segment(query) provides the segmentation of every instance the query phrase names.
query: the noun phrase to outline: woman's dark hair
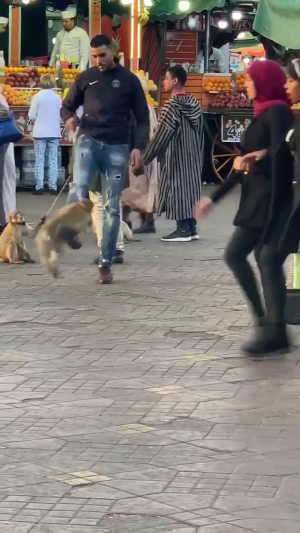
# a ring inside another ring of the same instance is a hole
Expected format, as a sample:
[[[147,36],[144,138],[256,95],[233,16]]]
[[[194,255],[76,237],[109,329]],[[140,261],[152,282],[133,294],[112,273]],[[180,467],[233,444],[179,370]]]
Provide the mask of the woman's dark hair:
[[[187,79],[187,74],[184,68],[180,66],[172,66],[167,69],[167,72],[169,72],[172,78],[173,79],[177,78],[181,86],[184,87],[186,83]]]
[[[297,73],[294,65],[293,62],[290,62],[287,67],[286,70],[286,74],[291,78],[297,81],[300,81],[300,78]],[[299,67],[300,65],[300,60],[299,62]]]

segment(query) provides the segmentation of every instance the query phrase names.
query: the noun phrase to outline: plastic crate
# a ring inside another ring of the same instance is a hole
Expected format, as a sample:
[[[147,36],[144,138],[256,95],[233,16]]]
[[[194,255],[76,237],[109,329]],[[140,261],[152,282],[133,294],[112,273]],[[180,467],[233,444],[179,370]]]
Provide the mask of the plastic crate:
[[[28,165],[24,164],[23,163],[20,183],[22,187],[35,187],[36,183],[34,167],[34,165],[26,164]]]
[[[35,157],[34,148],[32,147],[24,147],[22,150],[22,161],[25,162],[33,162],[35,161]],[[59,147],[58,152],[58,166],[60,169],[62,162],[62,156],[61,147]],[[49,165],[49,161],[48,154],[46,151],[45,158],[45,162],[44,166],[46,169]]]
[[[16,187],[19,187],[20,185],[20,171],[18,167],[16,167]]]
[[[22,152],[22,161],[35,161],[35,157],[34,148],[32,147],[23,147]]]
[[[300,323],[300,289],[287,289],[286,306],[286,322],[291,325],[299,325]]]

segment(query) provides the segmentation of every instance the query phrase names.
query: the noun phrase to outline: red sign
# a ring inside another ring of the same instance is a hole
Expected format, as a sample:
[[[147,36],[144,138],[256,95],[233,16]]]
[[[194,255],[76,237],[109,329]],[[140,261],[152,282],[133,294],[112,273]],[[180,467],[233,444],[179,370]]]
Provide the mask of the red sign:
[[[248,19],[244,19],[246,20],[232,21],[232,30],[242,32],[249,32],[252,30],[253,26],[253,20]]]

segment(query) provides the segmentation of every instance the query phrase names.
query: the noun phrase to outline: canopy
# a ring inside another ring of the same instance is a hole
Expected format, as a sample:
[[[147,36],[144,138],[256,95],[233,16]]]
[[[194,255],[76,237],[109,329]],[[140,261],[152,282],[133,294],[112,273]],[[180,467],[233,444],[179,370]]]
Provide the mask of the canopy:
[[[188,14],[195,13],[200,13],[205,10],[209,11],[215,8],[221,8],[229,4],[224,0],[188,0],[190,4],[190,9],[186,12],[182,12],[179,8],[179,0],[156,0],[153,6],[150,10],[150,16],[152,21],[159,20],[163,21],[167,19],[172,21],[185,18]],[[232,7],[249,3],[249,0],[230,0],[230,4]],[[259,0],[250,0],[250,3],[257,3]]]
[[[254,29],[260,34],[286,48],[295,49],[300,49],[300,34],[299,30],[300,10],[300,0],[260,0],[254,23]]]

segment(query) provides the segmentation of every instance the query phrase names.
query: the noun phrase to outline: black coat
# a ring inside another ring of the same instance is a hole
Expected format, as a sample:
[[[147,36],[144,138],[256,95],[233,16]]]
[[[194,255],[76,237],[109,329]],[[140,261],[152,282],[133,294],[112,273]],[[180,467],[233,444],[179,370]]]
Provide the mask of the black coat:
[[[300,122],[298,119],[294,126],[289,132],[287,137],[289,146],[294,156],[295,161],[294,164],[294,197],[293,206],[282,237],[280,243],[280,249],[288,249],[292,253],[297,253],[299,248],[300,234]]]
[[[267,155],[253,166],[249,174],[235,173],[225,181],[221,185],[213,194],[211,198],[215,203],[226,194],[234,185],[241,182],[241,197],[238,211],[234,219],[234,225],[249,228],[262,229],[262,244],[268,242],[276,233],[276,242],[280,237],[291,212],[293,197],[293,159],[285,138],[293,122],[293,116],[290,109],[280,104],[276,104],[255,117],[245,132],[241,141],[241,154],[249,153],[267,148]]]

